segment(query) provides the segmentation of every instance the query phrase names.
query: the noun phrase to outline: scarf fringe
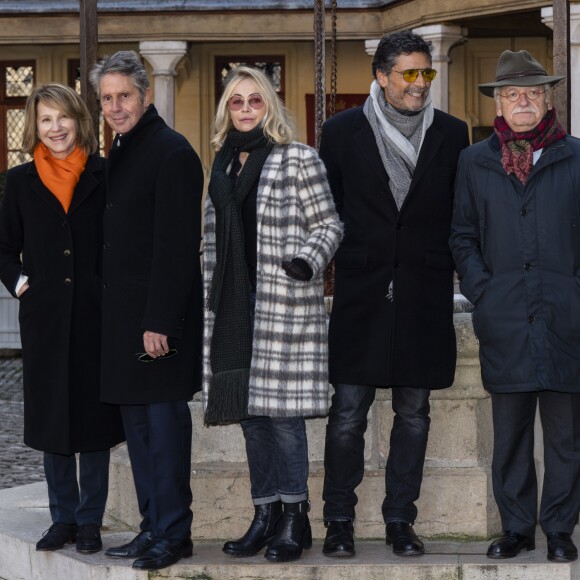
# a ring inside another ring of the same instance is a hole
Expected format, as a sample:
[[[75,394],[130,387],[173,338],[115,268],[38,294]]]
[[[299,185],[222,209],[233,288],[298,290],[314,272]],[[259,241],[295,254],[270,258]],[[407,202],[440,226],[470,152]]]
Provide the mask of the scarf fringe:
[[[222,425],[239,422],[240,420],[248,417],[249,381],[249,369],[235,369],[214,374],[211,380],[204,420],[205,426],[216,425]]]

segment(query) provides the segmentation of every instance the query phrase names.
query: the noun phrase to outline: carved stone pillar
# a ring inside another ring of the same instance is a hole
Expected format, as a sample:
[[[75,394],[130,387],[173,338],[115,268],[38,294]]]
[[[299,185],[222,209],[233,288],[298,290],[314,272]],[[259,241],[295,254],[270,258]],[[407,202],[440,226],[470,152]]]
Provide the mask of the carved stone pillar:
[[[575,136],[580,137],[580,109],[577,105],[577,101],[580,97],[580,76],[576,74],[580,67],[580,4],[576,3],[570,3],[570,69],[572,73],[568,79],[570,87],[571,126],[570,133]],[[549,27],[553,29],[553,8],[550,6],[541,9],[542,22]]]
[[[437,77],[431,87],[431,94],[434,107],[443,111],[448,112],[449,108],[449,79],[448,70],[450,59],[448,55],[451,48],[459,43],[466,42],[461,27],[453,25],[439,24],[434,25],[424,26],[412,30],[413,32],[420,35],[426,40],[430,40],[433,44],[432,62],[434,67],[438,72]]]
[[[175,112],[174,101],[174,78],[177,74],[176,67],[187,51],[187,41],[142,41],[139,46],[140,52],[153,68],[155,105],[160,115],[170,127],[174,127],[174,116]]]

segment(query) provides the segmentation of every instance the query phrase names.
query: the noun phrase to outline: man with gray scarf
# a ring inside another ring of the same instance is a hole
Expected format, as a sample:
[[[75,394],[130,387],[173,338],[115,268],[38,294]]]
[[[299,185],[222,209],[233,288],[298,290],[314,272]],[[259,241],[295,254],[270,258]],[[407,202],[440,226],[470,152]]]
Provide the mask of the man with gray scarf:
[[[336,273],[334,300],[330,324],[330,378],[334,391],[327,429],[325,451],[324,518],[327,531],[323,552],[326,556],[354,556],[355,489],[362,481],[364,473],[364,436],[367,426],[367,415],[378,388],[391,388],[394,419],[385,476],[386,495],[382,507],[387,542],[398,556],[423,555],[425,547],[412,528],[418,513],[415,503],[420,493],[430,420],[429,390],[450,387],[455,377],[456,345],[453,324],[453,263],[448,245],[453,202],[453,186],[459,154],[469,143],[466,123],[433,108],[429,90],[437,72],[432,68],[431,43],[408,30],[382,37],[372,63],[373,79],[366,105],[334,115],[323,127],[320,155],[326,165],[336,205],[345,227],[345,236],[335,257]]]

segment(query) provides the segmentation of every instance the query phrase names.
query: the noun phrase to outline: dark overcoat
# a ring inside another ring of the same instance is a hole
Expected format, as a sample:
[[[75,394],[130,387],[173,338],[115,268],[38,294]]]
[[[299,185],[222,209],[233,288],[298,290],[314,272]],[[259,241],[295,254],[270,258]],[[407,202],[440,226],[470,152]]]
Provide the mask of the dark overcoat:
[[[184,137],[167,126],[158,114],[154,106],[150,105],[135,127],[121,138],[117,136],[109,156],[108,189],[104,215],[103,275],[104,280],[102,393],[104,401],[119,404],[146,404],[190,399],[196,389],[201,389],[202,295],[199,252],[201,233],[201,200],[203,185],[203,173],[199,157]],[[135,353],[144,353],[143,334],[147,330],[167,335],[170,346],[178,351],[177,355],[167,359],[161,358],[151,362],[140,362]]]
[[[454,380],[456,345],[453,323],[453,263],[448,245],[453,202],[453,186],[459,154],[469,143],[466,123],[436,109],[433,122],[426,133],[408,194],[399,212],[389,186],[389,178],[382,162],[374,134],[361,106],[360,107],[340,113],[326,122],[323,129],[320,154],[327,167],[329,180],[339,215],[344,223],[345,235],[335,257],[336,281],[329,336],[331,382],[382,387],[401,386],[424,387],[434,389],[449,387]]]
[[[0,278],[12,295],[22,270],[28,276],[29,288],[21,295],[19,312],[24,372],[24,442],[29,446],[46,452],[66,454],[104,450],[124,440],[119,410],[114,406],[100,403],[99,380],[102,282],[101,277],[102,215],[105,198],[105,160],[91,155],[76,187],[68,213],[64,211],[59,201],[42,183],[33,162],[21,165],[8,172],[3,201],[0,211]]]
[[[457,177],[455,209],[452,228],[451,244],[461,282],[461,291],[475,306],[473,317],[474,330],[479,341],[482,378],[485,388],[492,393],[530,392],[546,390],[580,394],[580,140],[569,136],[543,149],[524,186],[513,174],[508,175],[502,167],[499,139],[494,135],[487,140],[467,149],[461,156]]]

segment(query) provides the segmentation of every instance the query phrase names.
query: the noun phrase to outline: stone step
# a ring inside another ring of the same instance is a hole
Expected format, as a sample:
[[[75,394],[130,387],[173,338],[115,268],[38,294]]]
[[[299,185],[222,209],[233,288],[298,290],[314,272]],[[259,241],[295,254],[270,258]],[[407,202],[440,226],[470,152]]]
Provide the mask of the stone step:
[[[0,579],[5,580],[137,580],[149,578],[184,580],[261,580],[533,580],[577,580],[580,576],[580,563],[556,564],[547,561],[543,534],[538,531],[537,549],[510,560],[492,561],[485,557],[487,542],[426,541],[426,556],[406,559],[394,556],[382,540],[357,542],[357,557],[346,560],[328,558],[321,555],[321,542],[317,540],[298,562],[286,564],[273,564],[264,559],[262,554],[246,559],[232,559],[221,552],[221,542],[195,542],[193,557],[185,560],[170,568],[149,574],[132,570],[130,561],[109,559],[102,552],[92,555],[78,554],[72,545],[55,552],[36,552],[35,543],[50,524],[45,485],[39,483],[0,491]],[[133,537],[133,533],[108,520],[103,530],[104,548],[124,542]],[[580,533],[576,532],[575,541],[580,544]]]

